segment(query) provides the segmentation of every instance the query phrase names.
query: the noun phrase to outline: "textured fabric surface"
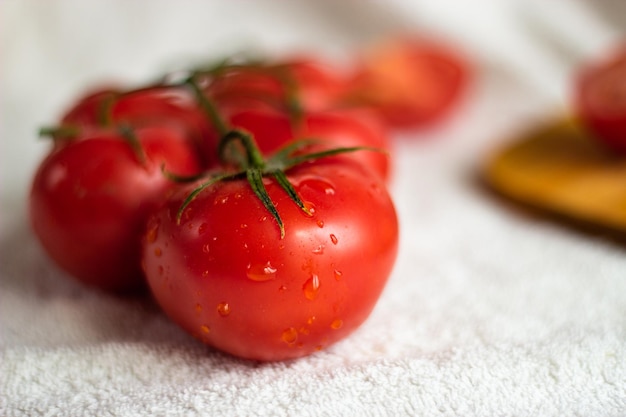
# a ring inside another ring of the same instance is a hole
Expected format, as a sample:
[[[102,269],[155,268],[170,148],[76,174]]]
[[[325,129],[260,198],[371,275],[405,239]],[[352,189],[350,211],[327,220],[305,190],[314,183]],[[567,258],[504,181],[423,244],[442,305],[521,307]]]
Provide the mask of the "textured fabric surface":
[[[446,123],[430,130],[394,136],[396,163],[391,188],[401,222],[401,243],[397,264],[379,303],[366,323],[347,339],[315,355],[294,361],[265,364],[238,360],[205,347],[174,326],[149,299],[108,296],[75,283],[49,261],[29,229],[26,210],[27,189],[36,165],[47,148],[35,135],[38,125],[51,120],[84,86],[110,76],[131,80],[142,79],[179,60],[223,53],[230,48],[252,43],[277,52],[305,49],[336,55],[386,28],[375,1],[355,19],[341,23],[350,14],[328,2],[247,1],[221,2],[80,2],[76,1],[22,2],[8,0],[0,5],[1,102],[0,321],[0,414],[7,416],[624,416],[626,412],[626,253],[623,245],[576,231],[524,212],[492,196],[482,188],[476,176],[486,155],[526,128],[564,113],[569,61],[542,61],[544,74],[528,74],[498,55],[499,44],[480,32],[481,22],[467,23],[468,36],[459,36],[452,11],[447,15],[428,2],[394,2],[405,24],[425,25],[423,16],[432,18],[426,26],[459,41],[475,59],[476,81],[462,104]],[[500,32],[501,38],[523,39],[518,29]],[[603,31],[595,38],[600,45],[609,36]]]

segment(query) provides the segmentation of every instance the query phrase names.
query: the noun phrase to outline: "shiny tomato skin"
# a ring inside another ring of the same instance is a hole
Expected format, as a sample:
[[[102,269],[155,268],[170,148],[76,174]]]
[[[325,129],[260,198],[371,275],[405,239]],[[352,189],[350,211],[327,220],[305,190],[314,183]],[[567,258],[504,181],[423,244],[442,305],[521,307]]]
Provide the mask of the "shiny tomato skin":
[[[376,150],[362,150],[351,152],[335,157],[335,159],[349,159],[357,162],[371,170],[385,180],[390,178],[392,167],[392,145],[386,128],[372,113],[365,109],[346,109],[330,111],[307,112],[297,121],[291,120],[289,116],[281,112],[266,110],[244,110],[233,113],[229,120],[232,126],[243,129],[252,133],[263,154],[270,155],[296,139],[314,139],[320,142],[305,149],[305,152],[321,151],[342,147],[368,147]]]
[[[310,57],[293,57],[275,62],[270,65],[263,65],[231,69],[221,76],[211,81],[204,90],[210,98],[216,101],[224,113],[229,114],[232,110],[253,109],[263,109],[286,110],[291,105],[289,95],[297,101],[300,109],[306,112],[327,110],[336,108],[339,99],[346,89],[347,77],[337,69]]]
[[[62,125],[78,126],[88,132],[108,127],[127,125],[135,128],[152,127],[161,127],[176,130],[198,148],[200,153],[204,157],[204,166],[216,163],[214,135],[207,115],[202,112],[191,92],[182,87],[153,88],[122,92],[118,90],[104,88],[93,93],[87,94],[68,110],[61,120]]]
[[[272,180],[265,180],[265,185],[285,224],[285,236],[281,239],[277,223],[253,194],[247,182],[238,180],[221,182],[202,191],[182,213],[180,224],[176,222],[177,212],[191,189],[179,190],[164,207],[150,218],[144,242],[144,264],[149,285],[158,303],[170,317],[187,331],[206,344],[236,356],[254,360],[273,361],[301,357],[325,348],[347,336],[366,320],[376,303],[390,274],[397,254],[398,225],[395,211],[383,181],[356,163],[321,160],[294,168],[287,174],[312,214],[303,213]]]
[[[469,65],[464,57],[444,45],[427,40],[403,38],[390,40],[374,46],[365,52],[356,65],[345,100],[348,103],[368,106],[375,110],[389,126],[398,129],[414,129],[440,121],[449,113],[466,89],[471,77]]]
[[[33,229],[47,253],[59,266],[81,282],[105,290],[119,292],[133,291],[145,286],[140,264],[140,243],[148,213],[156,207],[175,184],[162,174],[161,165],[171,172],[182,175],[198,174],[200,166],[196,153],[176,132],[161,128],[144,128],[135,131],[145,157],[145,163],[125,140],[110,131],[73,141],[53,151],[43,160],[36,173],[30,194],[30,216]]]
[[[612,50],[608,56],[583,66],[577,79],[575,87],[575,108],[578,116],[584,124],[597,140],[605,145],[610,149],[626,155],[626,43]]]

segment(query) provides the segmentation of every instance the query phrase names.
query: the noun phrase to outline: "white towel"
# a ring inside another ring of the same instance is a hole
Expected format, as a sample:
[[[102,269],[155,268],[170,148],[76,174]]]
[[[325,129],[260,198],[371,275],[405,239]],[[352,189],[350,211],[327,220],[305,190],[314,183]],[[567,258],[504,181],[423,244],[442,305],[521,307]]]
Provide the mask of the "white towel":
[[[88,2],[2,2],[0,7],[1,103],[0,322],[0,416],[9,416],[597,416],[626,416],[626,247],[520,212],[489,195],[474,178],[483,157],[519,131],[564,112],[566,80],[552,78],[566,67],[529,81],[494,59],[476,62],[478,78],[469,96],[446,123],[432,130],[395,136],[397,162],[391,189],[401,221],[401,242],[398,263],[376,308],[365,324],[347,339],[315,355],[293,361],[263,364],[236,359],[205,347],[174,325],[149,300],[117,297],[92,290],[75,283],[49,261],[28,228],[25,199],[32,174],[47,146],[34,138],[38,125],[53,119],[84,85],[110,75],[135,79],[154,74],[168,59],[219,51],[235,32],[277,51],[306,47],[331,54],[359,40],[314,12],[314,3],[280,1],[236,2]],[[551,93],[533,88],[542,84],[557,86]],[[416,2],[412,6],[433,10],[429,2]],[[332,47],[326,41],[337,37]]]

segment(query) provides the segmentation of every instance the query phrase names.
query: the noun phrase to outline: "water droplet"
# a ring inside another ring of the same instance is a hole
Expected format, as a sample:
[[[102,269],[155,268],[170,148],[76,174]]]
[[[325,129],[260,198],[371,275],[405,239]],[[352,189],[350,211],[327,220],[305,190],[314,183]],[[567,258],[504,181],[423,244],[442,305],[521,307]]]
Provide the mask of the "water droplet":
[[[206,223],[204,223],[200,225],[198,229],[198,234],[201,235],[207,232],[209,225]]]
[[[210,333],[210,327],[207,325],[201,325],[200,328],[201,331],[206,334]]]
[[[343,274],[341,271],[335,269],[334,272],[334,276],[337,281],[339,281],[341,278]]]
[[[287,287],[285,285],[281,285],[279,288],[280,293],[281,292],[287,290]]]
[[[266,264],[248,265],[247,270],[247,276],[250,280],[261,282],[270,280],[275,278],[275,276],[277,269],[270,264],[269,260]]]
[[[259,222],[263,222],[267,220],[267,216],[263,216],[259,218]]]
[[[321,244],[311,252],[315,253],[313,254],[320,255],[324,253],[325,246]]]
[[[209,243],[205,243],[202,248],[202,251],[205,253],[209,253],[210,251],[210,247]]]
[[[307,324],[311,325],[316,319],[316,317],[314,316],[312,316],[307,319]]]
[[[202,312],[202,308],[201,304],[197,303],[195,306],[195,311],[198,315],[199,314]]]
[[[317,223],[318,227],[323,228],[324,226],[324,221],[322,220],[318,220]]]
[[[316,212],[315,205],[311,202],[307,201],[303,202],[303,203],[306,210],[305,212],[302,212],[309,217],[313,217],[315,214],[315,210]]]
[[[309,300],[314,300],[317,296],[320,287],[320,283],[318,275],[313,274],[303,285],[303,290],[305,297]]]
[[[243,229],[247,228],[249,226],[245,223],[241,223],[243,224],[240,224],[240,228]]]
[[[207,277],[209,275],[209,271],[207,270],[206,270],[202,272],[202,276],[205,277]]]
[[[341,328],[343,324],[343,321],[339,319],[336,319],[332,321],[330,327],[335,330],[337,330]]]
[[[228,303],[224,302],[217,305],[217,312],[223,317],[224,317],[228,316],[231,312],[230,306]]]
[[[295,343],[298,337],[298,334],[296,329],[292,327],[285,329],[282,334],[281,338],[285,343],[290,344],[291,344]]]
[[[331,242],[335,245],[338,243],[338,239],[335,234],[330,234],[330,238]]]
[[[162,251],[161,248],[158,247],[154,249],[154,254],[156,257],[160,257],[162,255]]]
[[[157,223],[154,225],[148,230],[146,235],[146,239],[148,243],[153,243],[157,240],[158,234],[159,224]]]

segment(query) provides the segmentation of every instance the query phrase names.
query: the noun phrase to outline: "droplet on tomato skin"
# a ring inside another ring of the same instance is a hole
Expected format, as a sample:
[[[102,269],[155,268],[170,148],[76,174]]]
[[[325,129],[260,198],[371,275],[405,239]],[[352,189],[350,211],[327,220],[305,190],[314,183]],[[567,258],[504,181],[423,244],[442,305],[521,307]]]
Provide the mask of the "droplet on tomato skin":
[[[209,272],[210,271],[206,270],[204,271],[203,271],[201,275],[203,276],[201,277],[205,277],[209,276]]]
[[[323,228],[324,226],[324,222],[323,220],[319,220],[318,219],[317,224],[319,228]]]
[[[209,227],[210,226],[206,223],[202,223],[198,228],[198,235],[202,235],[202,234],[206,233]]]
[[[210,247],[209,243],[205,243],[202,248],[202,251],[205,253],[210,253]]]
[[[229,315],[230,315],[231,311],[230,306],[228,303],[224,302],[218,304],[216,309],[220,316],[225,317]]]
[[[211,328],[207,325],[201,325],[200,328],[201,332],[205,334],[211,333],[210,332]]]
[[[331,242],[335,245],[337,245],[338,241],[338,239],[336,235],[332,234],[330,234],[330,238]]]
[[[247,270],[246,274],[249,279],[254,281],[261,282],[268,281],[274,279],[278,268],[273,267],[269,261],[264,264],[256,264],[254,265],[250,264],[247,266]]]
[[[311,252],[317,255],[320,255],[324,253],[325,247],[323,244],[321,244]]]
[[[307,319],[307,324],[310,325],[316,320],[316,317],[314,316],[312,316]]]
[[[343,321],[339,319],[336,319],[331,322],[330,326],[333,330],[337,330],[341,328],[343,325]]]
[[[240,224],[240,228],[243,229],[247,228],[249,226],[245,223],[241,223],[243,224]]]
[[[290,345],[294,344],[296,341],[298,337],[298,333],[296,329],[292,327],[291,327],[284,330],[281,336],[282,341]]]
[[[160,225],[160,221],[161,220],[158,219],[154,220],[149,228],[146,233],[146,239],[147,243],[153,243],[157,240],[158,236],[158,232]]]
[[[202,311],[202,307],[200,303],[197,303],[194,308],[194,309],[196,313],[196,314],[200,314]]]
[[[306,210],[303,210],[302,212],[305,216],[309,217],[313,217],[315,214],[316,210],[315,206],[312,202],[308,201],[304,201],[303,203]]]
[[[303,290],[305,297],[309,300],[314,300],[317,296],[320,287],[320,283],[318,275],[313,274],[303,285]]]
[[[154,249],[154,255],[157,257],[161,257],[162,253],[162,251],[160,247],[158,247]]]
[[[342,277],[343,273],[339,270],[335,269],[333,273],[336,280],[339,281]]]

